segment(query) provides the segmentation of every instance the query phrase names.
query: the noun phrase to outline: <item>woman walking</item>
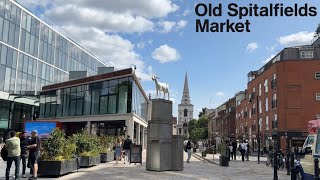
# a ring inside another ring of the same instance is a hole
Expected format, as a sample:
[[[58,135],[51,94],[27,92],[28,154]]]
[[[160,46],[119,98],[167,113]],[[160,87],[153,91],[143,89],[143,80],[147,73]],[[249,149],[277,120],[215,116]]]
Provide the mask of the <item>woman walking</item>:
[[[116,160],[116,164],[118,164],[118,161],[122,159],[120,159],[121,157],[121,153],[122,155],[121,151],[122,147],[121,149],[121,140],[119,136],[116,140],[115,147]]]

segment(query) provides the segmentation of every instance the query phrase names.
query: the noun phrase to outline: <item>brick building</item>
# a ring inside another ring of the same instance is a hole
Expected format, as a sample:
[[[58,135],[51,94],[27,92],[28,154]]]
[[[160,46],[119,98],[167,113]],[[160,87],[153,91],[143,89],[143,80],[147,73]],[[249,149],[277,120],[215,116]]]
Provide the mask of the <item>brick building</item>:
[[[261,147],[266,147],[271,146],[273,142],[272,138],[272,133],[277,133],[281,148],[285,149],[285,139],[294,139],[304,135],[307,130],[307,122],[313,119],[320,118],[320,47],[312,46],[295,47],[285,48],[272,59],[257,71],[252,71],[248,73],[248,79],[247,90],[240,93],[242,96],[238,98],[236,110],[236,133],[238,138],[245,138],[249,140],[250,144],[253,149],[257,149],[258,129],[260,127]],[[293,141],[290,141],[290,147]]]

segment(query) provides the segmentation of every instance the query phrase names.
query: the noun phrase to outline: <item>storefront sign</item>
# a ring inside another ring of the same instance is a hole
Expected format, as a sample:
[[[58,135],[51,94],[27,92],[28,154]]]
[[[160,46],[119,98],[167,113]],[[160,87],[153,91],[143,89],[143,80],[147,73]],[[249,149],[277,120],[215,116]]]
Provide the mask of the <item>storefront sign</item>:
[[[130,149],[130,163],[141,163],[142,166],[142,145],[133,145]]]
[[[304,143],[305,140],[292,140],[292,147],[302,147]]]

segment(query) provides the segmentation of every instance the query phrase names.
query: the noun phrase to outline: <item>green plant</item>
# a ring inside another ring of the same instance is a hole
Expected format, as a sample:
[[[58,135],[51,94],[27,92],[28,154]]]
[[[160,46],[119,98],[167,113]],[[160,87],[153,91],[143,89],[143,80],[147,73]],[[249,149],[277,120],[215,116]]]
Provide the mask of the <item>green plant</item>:
[[[111,152],[113,151],[112,147],[113,148],[115,140],[115,138],[111,136],[103,135],[104,136],[100,136],[99,151],[101,153],[106,153]]]
[[[81,156],[95,156],[99,154],[99,152],[100,140],[98,136],[93,134],[88,133],[85,129],[81,132],[76,134],[71,135],[73,136],[69,138],[71,142],[76,144],[76,155]]]
[[[67,160],[72,158],[76,149],[76,145],[70,141],[65,138],[65,133],[58,128],[55,128],[50,134],[48,139],[47,139],[42,142],[41,151],[41,156],[42,160],[53,161],[58,161]]]

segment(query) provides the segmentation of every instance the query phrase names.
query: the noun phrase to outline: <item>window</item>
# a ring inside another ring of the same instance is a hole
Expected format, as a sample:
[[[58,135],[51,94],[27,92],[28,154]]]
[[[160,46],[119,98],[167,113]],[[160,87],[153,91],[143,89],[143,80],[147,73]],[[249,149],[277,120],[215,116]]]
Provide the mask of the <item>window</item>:
[[[316,93],[316,100],[319,101],[320,101],[320,93]]]
[[[260,99],[259,101],[259,112],[261,115],[262,111],[262,104]]]
[[[316,114],[316,119],[320,119],[320,114]]]
[[[315,79],[320,79],[320,72],[315,72]]]
[[[313,51],[300,51],[300,57],[303,58],[313,58]]]
[[[259,131],[262,131],[262,118],[260,118],[259,121]]]
[[[271,89],[274,89],[276,86],[276,74],[273,74],[272,77],[271,85]]]
[[[274,119],[272,125],[273,130],[274,129],[278,127],[277,121],[278,123],[277,114],[274,114]]]
[[[187,117],[188,115],[188,110],[186,109],[184,109],[184,117]]]
[[[249,119],[251,119],[252,115],[252,111],[253,110],[249,109]]]
[[[273,94],[272,99],[272,109],[276,108],[277,106],[277,98],[276,94],[277,93]],[[320,97],[319,96],[319,98],[320,98]]]
[[[265,79],[264,83],[265,93],[269,92],[268,91],[268,79]]]
[[[266,130],[269,130],[269,116],[266,116]]]
[[[267,113],[268,109],[268,97],[266,97],[265,100],[265,110]]]
[[[259,87],[259,96],[261,96],[261,90],[262,86],[260,82]]]

